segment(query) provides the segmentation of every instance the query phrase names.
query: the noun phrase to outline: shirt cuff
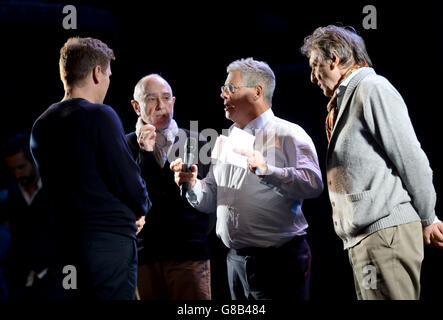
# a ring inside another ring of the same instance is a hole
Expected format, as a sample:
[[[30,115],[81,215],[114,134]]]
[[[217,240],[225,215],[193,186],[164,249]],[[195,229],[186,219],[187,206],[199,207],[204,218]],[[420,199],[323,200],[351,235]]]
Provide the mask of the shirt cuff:
[[[286,168],[278,168],[268,164],[267,169],[264,175],[259,176],[265,184],[267,184],[275,186],[279,186],[282,182],[286,178],[289,176],[288,169]]]
[[[192,206],[199,206],[198,195],[202,193],[202,189],[201,182],[200,180],[197,180],[193,188],[192,189],[187,191],[186,196],[187,199]]]

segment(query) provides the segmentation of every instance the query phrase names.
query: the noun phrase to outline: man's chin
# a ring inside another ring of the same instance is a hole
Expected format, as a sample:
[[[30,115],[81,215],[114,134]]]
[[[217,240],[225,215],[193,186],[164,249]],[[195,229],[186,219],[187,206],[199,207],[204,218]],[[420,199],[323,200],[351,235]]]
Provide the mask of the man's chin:
[[[172,119],[169,118],[168,120],[164,119],[160,120],[161,121],[156,121],[153,125],[155,126],[157,130],[163,130],[169,127],[170,124]]]

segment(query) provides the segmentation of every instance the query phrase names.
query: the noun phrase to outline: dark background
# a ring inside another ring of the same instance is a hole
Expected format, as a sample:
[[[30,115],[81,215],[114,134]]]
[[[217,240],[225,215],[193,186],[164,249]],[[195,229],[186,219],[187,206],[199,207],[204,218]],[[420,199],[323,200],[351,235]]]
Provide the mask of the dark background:
[[[67,3],[52,1],[0,1],[0,93],[0,142],[11,134],[30,130],[34,121],[49,105],[62,99],[63,89],[58,70],[59,50],[69,36],[89,36],[101,39],[115,51],[116,59],[112,64],[111,84],[105,102],[113,107],[120,116],[127,133],[134,129],[136,117],[130,104],[135,83],[144,75],[155,72],[160,74],[169,81],[176,97],[175,117],[180,127],[189,128],[189,120],[198,120],[199,130],[213,128],[220,132],[231,124],[224,116],[220,87],[225,82],[227,65],[235,59],[250,57],[268,62],[276,74],[277,84],[273,102],[273,111],[278,116],[302,126],[312,138],[316,146],[323,174],[326,145],[324,127],[327,99],[318,88],[310,83],[308,61],[298,51],[305,37],[317,27],[338,23],[355,27],[365,40],[368,51],[377,73],[388,78],[403,96],[418,137],[434,171],[434,183],[436,191],[440,195],[442,178],[441,123],[440,118],[443,62],[442,5],[431,2],[412,3],[371,1],[363,3],[342,1],[326,4],[311,0],[303,4],[293,1],[281,4],[271,0],[267,3],[227,1],[187,2],[140,2],[75,1]],[[333,231],[330,206],[327,194],[325,190],[320,198],[304,201],[304,213],[310,225],[308,239],[313,253],[311,284],[311,298],[318,301],[335,300],[355,300],[352,272],[346,253],[342,249],[342,243]],[[426,248],[422,274],[422,300],[441,299],[443,251]],[[225,275],[224,246],[212,233],[213,249],[213,295],[215,299],[229,299]],[[77,8],[77,30],[64,30],[62,23],[64,16],[62,9],[68,3]],[[377,10],[377,30],[364,30],[362,23],[364,17],[363,6],[373,4]],[[10,178],[1,167],[0,188],[7,186]],[[441,200],[437,201],[436,211],[441,220]]]

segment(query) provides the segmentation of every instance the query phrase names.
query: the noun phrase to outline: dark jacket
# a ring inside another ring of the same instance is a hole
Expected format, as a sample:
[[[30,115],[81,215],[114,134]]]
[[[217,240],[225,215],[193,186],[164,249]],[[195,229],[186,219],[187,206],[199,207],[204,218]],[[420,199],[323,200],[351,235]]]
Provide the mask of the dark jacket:
[[[51,205],[51,201],[46,189],[43,187],[38,191],[30,205],[27,204],[18,186],[17,181],[11,185],[8,191],[8,197],[4,203],[4,207],[10,225],[12,249],[12,271],[18,284],[24,286],[28,274],[32,270],[38,273],[44,269],[53,266],[55,258],[55,246],[57,239],[57,229],[54,224]]]
[[[140,264],[157,261],[171,261],[204,260],[209,258],[207,234],[212,226],[214,218],[191,207],[186,199],[181,199],[179,187],[174,183],[174,175],[168,160],[162,169],[157,163],[153,152],[148,152],[139,148],[135,133],[131,133],[127,135],[128,143],[137,162],[141,168],[142,176],[145,181],[153,205],[144,227],[138,237],[143,248],[140,252],[139,257]],[[205,176],[209,166],[198,164],[200,178]],[[177,148],[174,158],[178,157],[178,151],[183,149]],[[190,131],[179,129],[185,131],[188,137]],[[176,143],[181,143],[176,136]]]

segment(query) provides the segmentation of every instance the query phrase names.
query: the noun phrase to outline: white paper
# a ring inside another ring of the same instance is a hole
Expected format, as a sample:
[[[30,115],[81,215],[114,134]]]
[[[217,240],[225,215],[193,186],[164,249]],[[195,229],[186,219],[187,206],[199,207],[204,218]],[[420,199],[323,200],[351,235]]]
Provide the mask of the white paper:
[[[228,137],[221,135],[216,140],[214,147],[211,154],[211,158],[215,159],[223,163],[227,163],[247,169],[247,157],[234,152],[234,149],[238,148],[239,149],[253,150],[254,140],[255,142],[255,137],[247,132],[236,127],[235,126]]]

